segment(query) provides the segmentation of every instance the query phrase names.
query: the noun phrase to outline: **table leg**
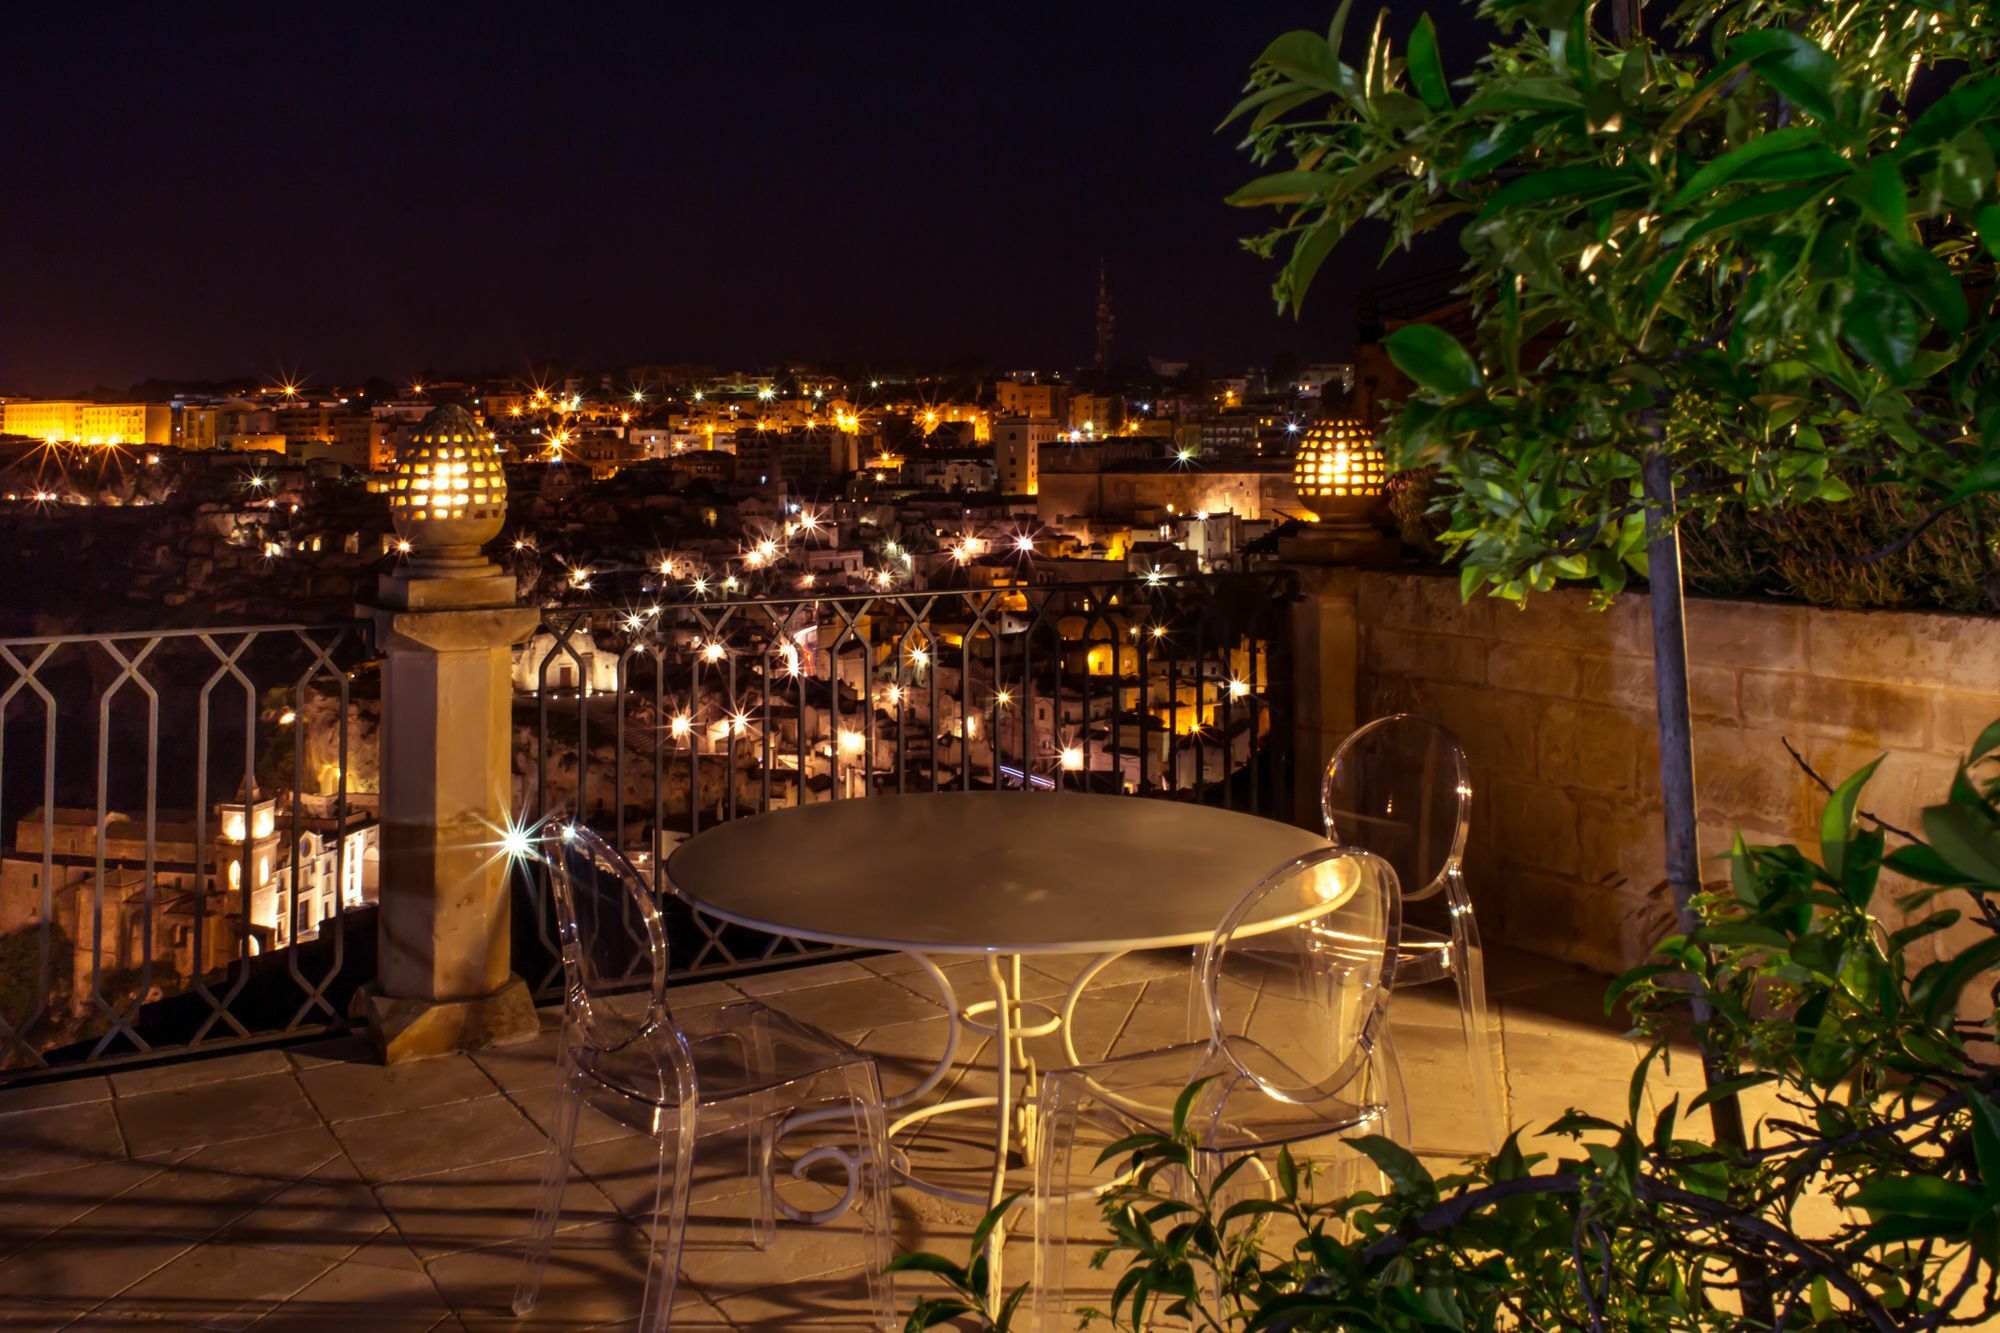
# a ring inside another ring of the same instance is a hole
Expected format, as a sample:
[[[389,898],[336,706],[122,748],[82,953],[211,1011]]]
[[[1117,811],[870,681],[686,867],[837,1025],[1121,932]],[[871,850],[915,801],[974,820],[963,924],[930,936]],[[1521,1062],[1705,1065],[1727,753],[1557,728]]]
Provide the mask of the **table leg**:
[[[1012,991],[998,955],[988,956],[988,973],[994,992],[995,1047],[997,1052],[997,1094],[994,1167],[989,1192],[989,1209],[998,1207],[1006,1195],[1009,1150],[1015,1137],[1011,1114],[1015,1006],[1020,962],[1017,956],[1013,961],[1016,988]],[[988,1315],[997,1315],[1004,1291],[1002,1264],[1006,1225],[1004,1218],[992,1227],[988,1240]]]

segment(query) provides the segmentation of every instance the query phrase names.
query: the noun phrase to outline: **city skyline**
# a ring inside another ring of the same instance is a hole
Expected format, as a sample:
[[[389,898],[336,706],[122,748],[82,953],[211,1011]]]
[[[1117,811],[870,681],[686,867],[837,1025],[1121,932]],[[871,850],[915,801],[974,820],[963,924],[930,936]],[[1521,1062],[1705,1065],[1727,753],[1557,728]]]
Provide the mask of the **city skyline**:
[[[1129,8],[899,15],[862,30],[841,17],[799,9],[759,28],[703,13],[594,10],[565,24],[526,8],[401,14],[131,13],[91,26],[52,6],[16,15],[19,49],[40,52],[0,91],[22,180],[51,182],[0,221],[7,252],[36,258],[0,276],[0,391],[49,395],[145,381],[306,372],[319,382],[426,370],[699,361],[746,366],[838,359],[948,366],[960,360],[1067,368],[1091,361],[1101,263],[1116,324],[1112,360],[1143,364],[1148,356],[1227,367],[1290,352],[1308,360],[1343,355],[1351,336],[1351,291],[1424,267],[1413,257],[1378,275],[1370,252],[1299,322],[1277,316],[1266,294],[1269,266],[1238,246],[1257,221],[1221,201],[1253,171],[1231,132],[1214,133],[1234,85],[1271,32],[1326,22],[1318,0],[1264,0],[1254,11],[1175,20]],[[87,57],[95,77],[87,91],[64,75]]]

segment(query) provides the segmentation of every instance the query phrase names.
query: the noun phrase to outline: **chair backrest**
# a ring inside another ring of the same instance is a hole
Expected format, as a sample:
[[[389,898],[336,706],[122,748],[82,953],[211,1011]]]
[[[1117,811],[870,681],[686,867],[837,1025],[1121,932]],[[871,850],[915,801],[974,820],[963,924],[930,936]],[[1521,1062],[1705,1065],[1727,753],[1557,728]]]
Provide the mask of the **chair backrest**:
[[[552,819],[544,823],[534,843],[550,871],[563,958],[569,1017],[585,1044],[603,1051],[620,1049],[642,1034],[675,1031],[666,999],[668,956],[666,935],[646,877],[602,835],[584,824]],[[641,994],[631,994],[632,979],[650,975],[650,982]]]
[[[1322,811],[1328,837],[1332,842],[1366,849],[1389,861],[1410,900],[1428,897],[1461,865],[1469,825],[1471,784],[1464,754],[1455,737],[1440,725],[1407,712],[1378,719],[1352,732],[1335,752],[1322,784]]]
[[[1304,1105],[1338,1098],[1368,1066],[1385,1019],[1401,928],[1401,895],[1394,869],[1386,860],[1361,848],[1329,847],[1293,859],[1266,875],[1237,902],[1203,951],[1201,977],[1214,1041],[1238,1070],[1272,1097]]]

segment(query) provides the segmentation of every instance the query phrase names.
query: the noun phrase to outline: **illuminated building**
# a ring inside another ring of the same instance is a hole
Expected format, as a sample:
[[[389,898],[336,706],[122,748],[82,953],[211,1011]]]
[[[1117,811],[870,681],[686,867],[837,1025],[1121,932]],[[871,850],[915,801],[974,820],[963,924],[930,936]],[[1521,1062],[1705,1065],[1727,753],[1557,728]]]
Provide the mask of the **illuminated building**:
[[[300,816],[295,822],[291,811],[280,814],[274,798],[216,804],[199,820],[193,811],[154,811],[150,819],[86,808],[31,809],[17,822],[13,844],[0,857],[0,934],[32,927],[42,920],[43,907],[73,946],[68,963],[71,1003],[78,1012],[89,1011],[94,980],[128,973],[150,957],[156,984],[197,976],[197,964],[211,974],[244,951],[257,953],[315,937],[322,922],[338,910],[358,908],[377,901],[380,826],[370,817],[350,816],[344,828],[329,818]]]
[[[994,384],[996,410],[999,415],[1064,420],[1068,419],[1070,391],[1067,386],[1001,379]]]
[[[171,406],[161,403],[98,403],[75,400],[21,400],[0,403],[0,434],[96,443],[167,445],[174,443]]]
[[[1056,420],[1044,417],[1032,418],[1003,418],[993,424],[993,445],[998,487],[1003,495],[1033,496],[1038,494],[1040,479],[1040,453],[1043,446],[1055,442],[1058,434]]]

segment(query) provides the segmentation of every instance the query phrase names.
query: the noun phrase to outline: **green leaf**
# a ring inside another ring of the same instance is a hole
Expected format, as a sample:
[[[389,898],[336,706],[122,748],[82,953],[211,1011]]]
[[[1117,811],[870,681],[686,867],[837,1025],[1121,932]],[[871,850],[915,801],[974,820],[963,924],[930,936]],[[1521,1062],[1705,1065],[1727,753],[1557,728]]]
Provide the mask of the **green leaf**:
[[[1350,1146],[1376,1164],[1398,1192],[1428,1195],[1436,1192],[1434,1179],[1418,1158],[1391,1139],[1378,1135],[1369,1135],[1350,1140]]]
[[[1840,188],[1841,195],[1855,203],[1863,213],[1889,234],[1900,239],[1906,237],[1909,231],[1907,217],[1909,205],[1902,183],[1896,159],[1888,156],[1878,156],[1866,162]]]
[[[1762,135],[1709,161],[1694,173],[1667,204],[1668,211],[1677,211],[1696,199],[1733,180],[1763,158],[1796,150],[1808,144],[1824,148],[1822,132],[1815,127],[1792,126]]]
[[[944,1278],[955,1286],[964,1287],[967,1275],[965,1269],[944,1256],[926,1252],[916,1252],[896,1256],[887,1266],[889,1271],[897,1272],[908,1271],[933,1273]]]
[[[2000,828],[1983,810],[1956,804],[1927,807],[1922,816],[1924,830],[1933,848],[1952,867],[1980,884],[2000,886]]]
[[[1862,1208],[1873,1214],[1896,1214],[1950,1221],[1967,1221],[1984,1211],[1985,1205],[1979,1194],[1968,1187],[1933,1176],[1913,1175],[1875,1178],[1867,1181],[1841,1202],[1848,1207]]]
[[[1841,319],[1840,336],[1867,362],[1899,384],[1911,378],[1915,354],[1924,329],[1916,307],[1886,275],[1864,260],[1855,264],[1855,293]]]
[[[1593,201],[1643,188],[1647,179],[1637,168],[1582,165],[1542,170],[1518,177],[1499,188],[1484,202],[1476,220],[1484,220],[1509,209],[1552,200],[1561,200],[1565,216]]]
[[[911,1312],[904,1326],[905,1333],[915,1333],[932,1328],[961,1316],[976,1313],[976,1307],[962,1300],[951,1298],[925,1298],[919,1300]]]
[[[1951,335],[1955,336],[1964,329],[1968,316],[1968,304],[1959,280],[1943,262],[1927,248],[1914,242],[1892,238],[1883,240],[1879,248],[1882,267],[1900,281],[1917,303]]]
[[[1988,1199],[2000,1199],[2000,1110],[1984,1095],[1975,1090],[1970,1093],[1971,1125],[1975,1156],[1984,1193]]]
[[[1298,1176],[1296,1163],[1287,1146],[1281,1145],[1275,1162],[1275,1178],[1280,1189],[1287,1198],[1296,1198],[1298,1190]]]
[[[1185,1135],[1188,1115],[1195,1101],[1207,1085],[1213,1081],[1214,1075],[1195,1080],[1187,1086],[1177,1097],[1172,1113],[1172,1133],[1174,1138],[1179,1139]]]
[[[1711,212],[1681,235],[1681,246],[1691,246],[1703,237],[1757,218],[1790,212],[1822,194],[1824,186],[1816,184],[1784,187],[1741,197]]]
[[[1431,325],[1411,324],[1395,330],[1384,339],[1385,349],[1396,367],[1424,388],[1445,397],[1452,397],[1479,389],[1484,384],[1484,377],[1472,357],[1452,335]]]
[[[1441,62],[1434,24],[1426,12],[1418,21],[1410,36],[1406,64],[1411,83],[1420,99],[1434,112],[1449,109],[1452,103],[1444,69]]]
[[[1604,1002],[1604,1010],[1606,1014],[1612,1013],[1619,999],[1632,987],[1655,976],[1680,971],[1678,966],[1670,964],[1644,964],[1626,971],[1612,981],[1608,987]]]
[[[1457,166],[1448,176],[1452,184],[1461,184],[1511,160],[1535,139],[1547,122],[1545,118],[1535,117],[1512,122],[1498,134],[1478,141],[1465,150]]]
[[[1321,195],[1335,184],[1337,177],[1327,172],[1293,170],[1270,174],[1253,180],[1226,198],[1224,202],[1232,206],[1247,207],[1301,203]]]
[[[1906,152],[1952,140],[2000,107],[2000,80],[1990,76],[1962,83],[1931,104],[1911,125],[1901,141],[1901,149]]]
[[[991,1233],[1027,1191],[1018,1191],[1008,1195],[986,1213],[975,1228],[970,1239],[969,1252],[976,1256],[981,1254]]]
[[[1959,995],[1968,983],[2000,963],[2000,936],[1984,939],[1950,959],[1925,969],[1919,975],[1912,987],[1912,1000],[1933,1025],[1949,1021],[1957,1011]]]
[[[1855,827],[1855,812],[1861,793],[1885,756],[1879,757],[1847,778],[1831,795],[1822,813],[1819,830],[1823,863],[1835,882],[1844,882],[1847,855]]]
[[[1768,1072],[1724,1080],[1707,1088],[1690,1101],[1687,1109],[1691,1113],[1715,1102],[1735,1095],[1747,1089],[1771,1082],[1778,1078],[1777,1074]]]
[[[1749,55],[1752,69],[1774,90],[1821,122],[1830,122],[1836,118],[1832,84],[1838,72],[1835,60],[1812,40],[1788,29],[1772,27],[1744,32],[1729,45],[1730,56]]]
[[[1884,863],[1889,870],[1922,883],[1955,887],[1973,882],[1970,878],[1949,863],[1932,848],[1923,844],[1912,844],[1895,850],[1887,856]]]

